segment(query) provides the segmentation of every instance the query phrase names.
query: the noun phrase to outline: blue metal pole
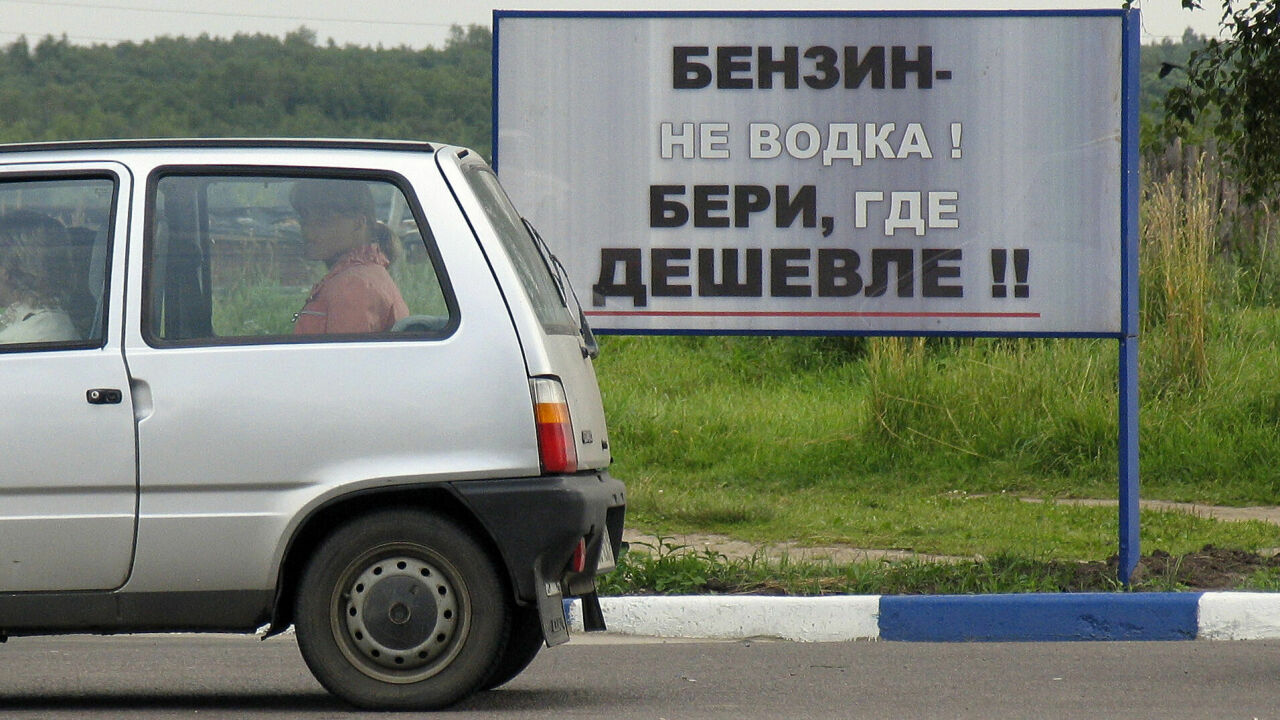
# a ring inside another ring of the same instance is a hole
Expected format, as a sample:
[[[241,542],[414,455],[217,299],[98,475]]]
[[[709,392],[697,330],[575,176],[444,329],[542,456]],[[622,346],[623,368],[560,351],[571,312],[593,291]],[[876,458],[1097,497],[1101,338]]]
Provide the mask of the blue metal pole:
[[[1120,340],[1119,359],[1119,553],[1118,578],[1121,583],[1128,585],[1140,556],[1139,522],[1138,381],[1138,338],[1126,336]]]
[[[1128,586],[1140,556],[1139,525],[1139,433],[1138,344],[1139,316],[1138,277],[1139,203],[1138,106],[1140,35],[1140,18],[1137,10],[1128,10],[1123,17],[1123,48],[1122,151],[1123,181],[1121,190],[1122,222],[1121,294],[1122,336],[1119,342],[1119,549],[1118,580]]]

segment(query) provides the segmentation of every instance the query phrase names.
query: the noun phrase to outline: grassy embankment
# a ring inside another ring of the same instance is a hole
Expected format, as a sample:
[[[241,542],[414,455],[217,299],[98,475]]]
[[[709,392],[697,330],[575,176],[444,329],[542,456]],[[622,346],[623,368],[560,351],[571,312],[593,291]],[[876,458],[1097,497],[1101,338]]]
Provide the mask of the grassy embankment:
[[[605,337],[598,369],[616,454],[615,473],[630,484],[629,524],[663,536],[706,531],[761,543],[789,540],[986,558],[956,565],[874,562],[846,567],[724,558],[674,547],[640,548],[606,587],[611,592],[781,587],[792,592],[948,592],[1086,589],[1107,581],[1077,582],[1082,562],[1100,564],[1116,551],[1117,521],[1115,507],[1085,507],[1063,501],[1075,498],[1115,499],[1117,492],[1117,342],[1110,340]],[[1228,253],[1221,250],[1224,227],[1206,178],[1199,176],[1186,183],[1160,182],[1145,189],[1142,220],[1141,470],[1142,498],[1233,505],[1280,505],[1280,265],[1270,255],[1274,223],[1265,218]],[[1257,522],[1221,522],[1177,512],[1142,512],[1142,552],[1163,551],[1177,557],[1210,545],[1253,552],[1280,547],[1280,526]],[[1280,588],[1274,570],[1238,582],[1243,587]],[[1144,579],[1144,587],[1178,587],[1175,576]]]

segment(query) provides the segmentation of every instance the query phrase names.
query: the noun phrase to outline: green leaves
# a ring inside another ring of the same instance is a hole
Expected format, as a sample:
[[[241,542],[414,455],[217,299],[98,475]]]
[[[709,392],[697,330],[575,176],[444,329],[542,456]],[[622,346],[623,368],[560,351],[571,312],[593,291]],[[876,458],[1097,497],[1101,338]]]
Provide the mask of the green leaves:
[[[1280,134],[1274,131],[1280,121],[1280,12],[1274,0],[1255,0],[1242,7],[1229,0],[1224,0],[1221,27],[1231,36],[1225,40],[1212,40],[1204,48],[1193,53],[1186,67],[1187,83],[1170,91],[1165,100],[1166,119],[1174,133],[1184,134],[1197,122],[1208,125],[1224,157],[1245,188],[1247,200],[1254,201],[1273,196],[1280,187]],[[1183,0],[1185,8],[1190,0]]]

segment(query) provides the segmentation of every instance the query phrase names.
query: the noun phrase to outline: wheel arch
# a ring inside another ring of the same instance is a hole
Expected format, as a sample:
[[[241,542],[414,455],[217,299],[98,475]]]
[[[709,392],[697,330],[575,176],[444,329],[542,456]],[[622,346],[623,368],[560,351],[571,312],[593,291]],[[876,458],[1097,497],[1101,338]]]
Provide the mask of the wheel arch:
[[[301,577],[314,551],[323,540],[337,528],[354,519],[384,510],[409,508],[442,515],[462,525],[492,559],[504,584],[504,593],[514,602],[518,602],[509,568],[495,540],[465,503],[445,483],[421,486],[359,491],[334,498],[316,508],[300,523],[287,544],[278,572],[270,625],[265,633],[267,637],[285,631],[293,622],[294,602]]]

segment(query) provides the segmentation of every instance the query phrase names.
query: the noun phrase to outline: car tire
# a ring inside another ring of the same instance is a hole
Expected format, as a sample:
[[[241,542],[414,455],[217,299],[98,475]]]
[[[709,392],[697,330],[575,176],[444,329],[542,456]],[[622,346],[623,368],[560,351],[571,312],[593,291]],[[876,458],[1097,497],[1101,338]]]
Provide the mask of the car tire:
[[[424,511],[400,510],[375,513],[347,522],[321,542],[304,572],[295,603],[295,623],[300,651],[313,674],[328,691],[356,706],[369,709],[420,710],[444,708],[474,692],[492,674],[502,656],[509,631],[509,603],[494,561],[464,528],[448,518]]]
[[[481,689],[486,691],[500,687],[518,676],[536,657],[545,644],[541,621],[537,608],[531,605],[513,608],[507,645],[499,662],[488,679],[482,684]]]

